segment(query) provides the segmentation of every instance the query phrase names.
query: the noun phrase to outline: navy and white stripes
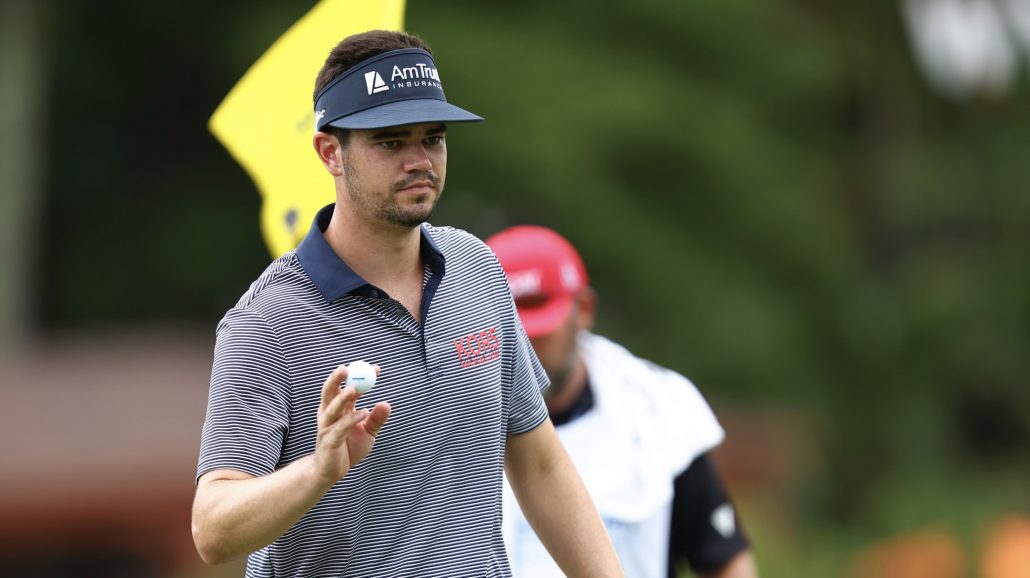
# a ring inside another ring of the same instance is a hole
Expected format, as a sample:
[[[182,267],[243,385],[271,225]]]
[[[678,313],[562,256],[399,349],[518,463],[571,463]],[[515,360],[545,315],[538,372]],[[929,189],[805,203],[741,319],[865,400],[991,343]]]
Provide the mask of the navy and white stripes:
[[[317,224],[301,246],[272,263],[219,324],[207,416],[203,431],[198,476],[215,469],[231,469],[264,476],[313,451],[321,384],[336,366],[360,359],[382,366],[376,387],[358,401],[362,407],[389,400],[393,410],[368,457],[335,485],[324,498],[279,540],[249,557],[247,576],[379,577],[398,576],[510,576],[501,535],[501,481],[506,435],[527,432],[543,422],[547,414],[538,389],[547,381],[518,321],[503,272],[490,250],[476,238],[458,229],[423,226],[423,255],[427,257],[425,316],[421,325],[398,303],[362,281],[327,249]],[[339,286],[349,288],[329,302]]]

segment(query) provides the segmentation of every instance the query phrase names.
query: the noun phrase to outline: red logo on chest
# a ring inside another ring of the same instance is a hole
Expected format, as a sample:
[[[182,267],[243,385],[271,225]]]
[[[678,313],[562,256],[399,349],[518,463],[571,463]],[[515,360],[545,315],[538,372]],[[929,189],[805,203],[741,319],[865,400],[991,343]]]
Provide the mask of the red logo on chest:
[[[496,333],[496,328],[492,327],[487,329],[455,339],[453,343],[457,354],[460,367],[464,369],[495,361],[500,358],[500,341]]]

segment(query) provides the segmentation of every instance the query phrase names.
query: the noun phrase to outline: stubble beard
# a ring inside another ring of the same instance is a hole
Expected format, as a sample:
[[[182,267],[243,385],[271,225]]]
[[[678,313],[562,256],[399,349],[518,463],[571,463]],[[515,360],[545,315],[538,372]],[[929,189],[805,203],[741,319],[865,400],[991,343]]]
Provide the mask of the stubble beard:
[[[360,211],[386,223],[409,229],[417,227],[429,220],[442,193],[439,178],[432,172],[413,173],[393,184],[388,194],[377,194],[360,186],[353,177],[355,170],[346,154],[343,159],[343,174],[347,190],[348,200]],[[428,207],[423,203],[408,207],[404,207],[398,204],[395,193],[419,180],[429,180],[437,192]]]
[[[555,399],[567,389],[570,385],[569,380],[573,373],[578,362],[578,355],[577,351],[574,347],[568,356],[564,359],[562,364],[557,367],[545,367],[545,372],[548,376],[551,385],[547,389],[543,390],[543,397],[547,400]]]

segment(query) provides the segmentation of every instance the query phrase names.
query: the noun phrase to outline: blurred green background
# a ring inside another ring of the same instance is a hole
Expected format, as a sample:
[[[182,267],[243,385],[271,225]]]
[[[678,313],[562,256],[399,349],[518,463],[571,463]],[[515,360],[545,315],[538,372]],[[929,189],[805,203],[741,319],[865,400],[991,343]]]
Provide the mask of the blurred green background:
[[[427,38],[445,75],[449,99],[487,118],[483,125],[451,128],[448,188],[432,222],[456,226],[484,237],[508,225],[527,222],[555,227],[580,248],[602,300],[598,331],[697,382],[729,430],[723,465],[765,577],[858,576],[877,544],[930,529],[953,540],[959,554],[954,576],[983,576],[985,537],[1001,516],[1030,514],[1030,193],[1030,38],[1011,23],[1001,30],[1009,48],[1005,83],[976,75],[990,67],[965,59],[968,82],[950,87],[933,80],[918,58],[904,9],[928,2],[678,0],[519,2],[407,0],[406,28]],[[141,331],[160,344],[167,334],[209,353],[215,323],[270,260],[258,228],[260,200],[252,181],[206,129],[207,118],[248,67],[315,2],[250,1],[110,2],[8,0],[3,3],[3,105],[0,318],[7,367],[19,367],[54,343],[92,343]],[[22,552],[0,554],[28,576],[78,575],[72,570],[37,570]],[[206,382],[175,384],[200,393],[200,405],[190,405],[189,436],[197,437]],[[32,389],[32,370],[6,372],[8,392]],[[191,563],[178,561],[174,573],[193,576]],[[996,1],[998,11],[1026,3]]]

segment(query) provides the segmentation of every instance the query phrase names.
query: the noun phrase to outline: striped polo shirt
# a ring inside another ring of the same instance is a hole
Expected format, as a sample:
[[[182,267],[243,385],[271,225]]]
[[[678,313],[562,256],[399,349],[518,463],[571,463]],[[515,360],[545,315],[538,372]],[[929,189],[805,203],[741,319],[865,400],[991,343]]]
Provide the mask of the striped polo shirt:
[[[202,433],[198,477],[213,469],[232,469],[258,476],[269,474],[314,451],[321,386],[333,368],[359,359],[382,366],[376,387],[359,399],[360,408],[388,400],[393,409],[371,452],[278,540],[249,556],[246,576],[251,577],[478,577],[511,576],[502,538],[501,486],[506,436],[531,431],[548,417],[540,390],[548,381],[521,327],[503,271],[489,248],[474,236],[452,227],[421,226],[421,249],[425,266],[421,324],[397,301],[359,277],[332,250],[322,236],[332,215],[332,204],[320,212],[300,247],[273,261],[218,325],[207,413]]]

